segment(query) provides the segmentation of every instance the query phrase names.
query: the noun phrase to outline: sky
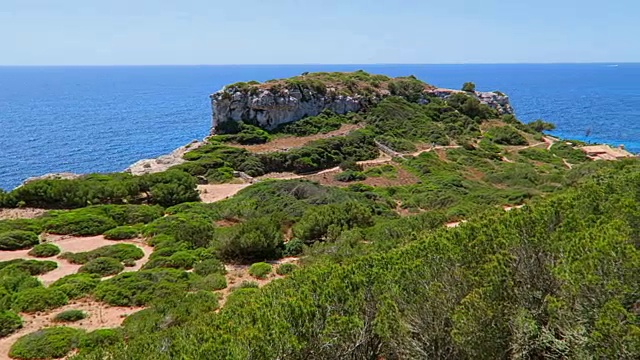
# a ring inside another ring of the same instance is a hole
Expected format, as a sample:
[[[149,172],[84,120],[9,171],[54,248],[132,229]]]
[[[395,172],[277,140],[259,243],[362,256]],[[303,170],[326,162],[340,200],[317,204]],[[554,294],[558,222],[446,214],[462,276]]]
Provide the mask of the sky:
[[[491,63],[616,62],[640,62],[640,20],[640,0],[630,0],[330,0],[56,0],[0,0],[0,65],[119,65],[290,64]]]

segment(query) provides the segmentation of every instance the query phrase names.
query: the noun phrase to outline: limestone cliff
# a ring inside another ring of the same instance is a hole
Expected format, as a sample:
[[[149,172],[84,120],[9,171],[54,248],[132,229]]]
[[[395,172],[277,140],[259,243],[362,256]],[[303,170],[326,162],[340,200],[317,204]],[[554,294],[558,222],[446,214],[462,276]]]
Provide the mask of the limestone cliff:
[[[316,116],[324,110],[329,110],[337,114],[356,112],[374,106],[384,98],[393,95],[402,96],[414,102],[427,103],[431,97],[446,98],[460,91],[436,88],[412,77],[392,78],[381,75],[372,75],[360,71],[353,73],[323,73],[307,74],[289,79],[272,81],[264,83],[239,83],[228,86],[210,96],[213,113],[212,133],[224,133],[228,126],[241,121],[268,129],[273,129],[282,124],[296,121],[308,116]],[[496,92],[466,92],[481,102],[490,106],[502,114],[512,114],[513,110],[506,95]]]

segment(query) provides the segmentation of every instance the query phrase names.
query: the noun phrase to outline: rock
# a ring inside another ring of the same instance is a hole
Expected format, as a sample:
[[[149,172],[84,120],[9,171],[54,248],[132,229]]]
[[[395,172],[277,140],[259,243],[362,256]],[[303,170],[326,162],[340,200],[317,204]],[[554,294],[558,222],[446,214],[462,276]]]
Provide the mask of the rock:
[[[374,106],[384,98],[391,95],[387,89],[377,89],[373,93],[345,95],[335,88],[327,86],[325,91],[321,92],[308,88],[288,88],[284,87],[270,88],[262,86],[248,87],[228,86],[210,96],[213,116],[212,133],[223,133],[224,124],[231,122],[243,122],[252,124],[271,130],[281,125],[299,120],[309,116],[316,116],[324,110],[329,110],[337,114],[343,114],[359,111]],[[495,109],[501,114],[513,114],[513,110],[510,104],[508,96],[497,92],[473,92],[468,94],[475,97],[481,102]],[[434,88],[425,83],[424,96],[417,101],[422,104],[428,103],[428,98],[433,96],[445,99],[455,93],[463,92],[458,90]]]
[[[31,177],[25,180],[19,187],[34,181],[43,180],[53,180],[66,179],[71,180],[79,178],[84,175],[78,174],[65,172],[63,173],[51,173],[40,176],[35,177]]]
[[[165,171],[171,167],[186,162],[182,157],[187,152],[196,149],[204,143],[195,140],[190,143],[175,150],[169,154],[160,156],[156,158],[141,160],[133,164],[123,171],[137,176]]]

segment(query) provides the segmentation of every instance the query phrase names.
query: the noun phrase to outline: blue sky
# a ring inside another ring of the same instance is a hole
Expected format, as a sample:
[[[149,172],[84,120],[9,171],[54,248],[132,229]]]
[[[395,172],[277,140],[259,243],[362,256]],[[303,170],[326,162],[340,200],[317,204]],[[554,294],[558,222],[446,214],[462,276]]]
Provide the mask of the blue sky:
[[[115,65],[172,64],[295,64],[318,63],[326,64],[403,63],[516,63],[563,62],[640,62],[640,48],[638,44],[640,4],[639,0],[453,0],[315,0],[172,0],[0,0],[0,65]]]

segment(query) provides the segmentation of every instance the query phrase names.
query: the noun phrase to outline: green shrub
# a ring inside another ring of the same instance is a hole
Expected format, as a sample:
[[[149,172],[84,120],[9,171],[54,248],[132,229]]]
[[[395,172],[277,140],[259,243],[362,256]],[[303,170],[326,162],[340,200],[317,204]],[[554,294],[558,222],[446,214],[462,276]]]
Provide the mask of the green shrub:
[[[62,291],[52,288],[32,288],[30,289],[26,289],[19,292],[14,296],[13,306],[16,311],[22,312],[31,313],[53,309],[67,304],[68,298]]]
[[[258,144],[262,144],[270,141],[271,137],[269,133],[259,127],[247,124],[240,123],[236,133],[235,134],[221,135],[218,136],[214,139],[226,142],[233,142],[246,145]]]
[[[39,240],[38,235],[32,232],[19,230],[14,230],[12,231],[8,231],[0,234],[0,250],[19,250],[26,249],[38,244]]]
[[[218,259],[213,258],[211,259],[207,259],[199,262],[195,264],[194,269],[195,273],[201,276],[206,276],[212,274],[218,274],[223,275],[227,273],[224,264]]]
[[[506,145],[526,145],[529,143],[527,141],[516,129],[509,125],[499,127],[492,127],[488,129],[485,133],[485,137],[491,140],[497,144]]]
[[[341,182],[346,182],[361,181],[366,179],[368,177],[362,172],[361,172],[349,170],[348,171],[344,171],[334,176],[334,179]]]
[[[281,264],[281,265],[277,267],[276,272],[279,275],[287,275],[294,271],[297,267],[295,264],[289,263],[284,263],[286,264]]]
[[[54,322],[74,322],[85,319],[87,317],[86,313],[80,310],[75,310],[71,309],[73,310],[67,310],[59,313],[53,318]]]
[[[158,219],[147,226],[145,232],[145,236],[153,236],[161,234],[168,235],[174,238],[176,242],[184,242],[189,244],[194,248],[207,247],[213,238],[215,230],[211,220],[201,216],[195,216],[188,214],[177,214]]]
[[[136,265],[136,261],[132,259],[126,259],[122,261],[122,264],[126,267],[135,267]]]
[[[50,285],[49,288],[59,290],[65,294],[70,299],[76,299],[81,298],[93,291],[100,282],[100,276],[95,274],[81,273],[64,276]]]
[[[262,262],[258,263],[256,263],[252,265],[249,269],[249,274],[254,277],[259,279],[263,279],[267,277],[271,272],[273,267],[269,264]]]
[[[390,136],[380,136],[375,139],[382,144],[398,152],[415,152],[417,149],[415,145],[409,140],[400,137]],[[434,142],[440,142],[438,141],[431,141]]]
[[[120,240],[133,239],[139,236],[140,231],[140,227],[132,226],[120,226],[107,231],[104,234],[105,239],[114,240]]]
[[[108,257],[100,257],[89,261],[78,270],[79,273],[87,273],[100,275],[102,277],[118,274],[124,270],[124,267],[120,261],[116,259]]]
[[[197,259],[195,255],[190,251],[179,251],[170,256],[169,259],[173,268],[180,269],[188,270],[193,268],[193,264],[195,263]]]
[[[225,276],[218,273],[213,273],[200,279],[194,281],[193,287],[197,289],[210,291],[221,290],[227,288],[227,282]]]
[[[569,162],[575,164],[581,163],[589,161],[588,156],[582,151],[569,144],[560,141],[552,145],[550,150],[552,154],[565,159]]]
[[[140,306],[145,305],[154,300],[165,298],[177,293],[185,292],[188,288],[190,282],[195,275],[183,271],[172,269],[154,269],[135,272],[128,272],[122,273],[110,279],[102,281],[93,292],[96,299],[115,306]]]
[[[60,254],[60,248],[56,245],[49,243],[39,244],[34,246],[32,250],[28,252],[28,255],[35,257],[41,258],[45,258],[54,256]]]
[[[21,317],[12,311],[6,310],[0,310],[0,338],[5,337],[13,333],[22,327],[22,321]]]
[[[86,236],[99,235],[113,228],[117,227],[117,223],[112,219],[105,216],[90,214],[79,214],[72,212],[66,212],[62,213],[58,213],[57,216],[47,220],[45,224],[45,230],[54,234],[64,234]]]
[[[122,261],[129,259],[138,260],[144,257],[144,252],[138,247],[132,244],[118,244],[114,245],[110,245],[106,246],[86,252],[72,253],[64,253],[59,256],[59,258],[67,260],[74,264],[85,264],[91,260],[104,257],[109,258],[113,258]]]
[[[339,168],[344,171],[354,171],[356,172],[363,171],[363,167],[356,162],[352,160],[348,160],[341,163],[340,162]]]
[[[18,339],[11,347],[9,354],[10,357],[18,359],[55,359],[67,356],[70,352],[78,347],[84,335],[84,331],[78,329],[66,327],[52,327],[40,330],[24,336]]]
[[[123,340],[123,336],[121,330],[117,329],[99,329],[88,333],[83,337],[80,343],[80,349],[85,350],[101,349],[111,345],[113,345]]]
[[[283,254],[285,256],[296,256],[302,254],[305,244],[302,240],[298,238],[294,238],[285,244],[285,248]]]
[[[545,122],[545,121],[541,119],[538,119],[534,121],[527,124],[527,128],[528,127],[534,132],[541,133],[544,131],[551,131],[555,129],[556,128],[555,124],[549,122]]]
[[[383,165],[369,168],[365,171],[365,175],[369,177],[378,177],[382,176],[388,178],[395,178],[397,175],[397,169],[392,165],[387,164]]]
[[[327,133],[338,129],[345,123],[349,121],[347,116],[337,115],[327,110],[318,115],[305,118],[294,122],[281,125],[276,128],[273,132],[276,133],[280,133],[289,134],[297,136],[307,136],[319,133]]]
[[[476,88],[476,85],[472,82],[465,82],[462,87],[462,91],[469,92],[475,92]]]
[[[262,217],[248,220],[231,228],[225,233],[221,233],[217,239],[216,246],[220,258],[228,261],[247,262],[257,260],[274,259],[279,257],[283,241],[283,237],[280,225],[280,219],[273,217]]]
[[[57,262],[51,261],[25,260],[23,259],[15,259],[8,261],[4,262],[0,262],[0,269],[9,267],[13,267],[21,270],[33,276],[41,275],[56,269],[58,266]]]

